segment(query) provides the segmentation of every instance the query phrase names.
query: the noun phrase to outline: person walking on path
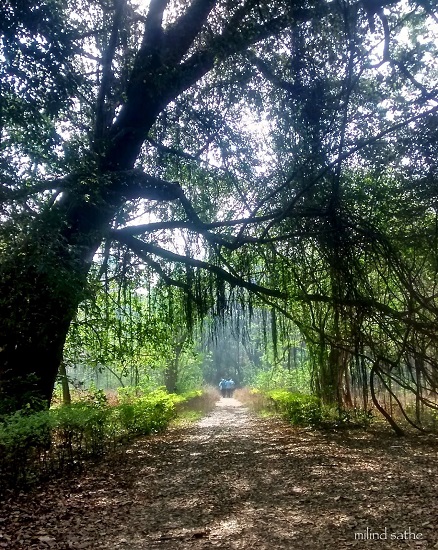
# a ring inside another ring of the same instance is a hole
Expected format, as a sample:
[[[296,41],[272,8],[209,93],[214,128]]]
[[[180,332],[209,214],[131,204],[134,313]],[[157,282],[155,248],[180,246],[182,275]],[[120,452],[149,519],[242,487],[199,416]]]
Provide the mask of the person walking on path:
[[[225,381],[225,383],[226,397],[231,398],[233,395],[235,385],[234,381],[230,378]]]
[[[226,380],[223,378],[222,378],[219,383],[219,387],[221,394],[222,397],[226,397],[227,395]]]

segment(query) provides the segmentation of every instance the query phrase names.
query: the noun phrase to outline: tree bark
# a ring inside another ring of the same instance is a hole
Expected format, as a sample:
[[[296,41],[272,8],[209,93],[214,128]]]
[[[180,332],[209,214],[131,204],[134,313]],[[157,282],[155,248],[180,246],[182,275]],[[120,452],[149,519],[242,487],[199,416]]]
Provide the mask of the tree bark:
[[[71,403],[71,396],[66,368],[65,364],[62,360],[60,364],[59,372],[61,379],[63,402],[64,405],[70,405]]]

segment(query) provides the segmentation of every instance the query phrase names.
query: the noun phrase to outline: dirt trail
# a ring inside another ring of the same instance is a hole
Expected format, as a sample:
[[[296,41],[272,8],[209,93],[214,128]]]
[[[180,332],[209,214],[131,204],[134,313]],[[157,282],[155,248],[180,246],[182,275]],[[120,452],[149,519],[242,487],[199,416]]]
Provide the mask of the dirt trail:
[[[161,436],[143,439],[72,480],[59,480],[41,488],[31,495],[22,495],[18,502],[0,505],[0,547],[15,550],[45,549],[140,550],[210,549],[291,549],[340,550],[348,548],[438,548],[437,440],[420,438],[398,439],[389,434],[384,437],[367,433],[329,434],[295,429],[280,421],[258,418],[234,399],[221,399],[211,414],[188,428],[173,429]]]

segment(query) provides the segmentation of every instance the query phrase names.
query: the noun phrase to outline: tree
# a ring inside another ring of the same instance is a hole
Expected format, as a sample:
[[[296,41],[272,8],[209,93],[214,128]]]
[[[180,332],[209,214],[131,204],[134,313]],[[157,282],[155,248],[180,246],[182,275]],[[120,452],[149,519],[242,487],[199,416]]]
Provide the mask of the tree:
[[[389,395],[400,407],[400,388],[415,395],[417,412],[422,406],[436,408],[434,384],[436,369],[433,320],[435,303],[432,281],[436,278],[427,266],[434,264],[435,252],[430,245],[437,237],[433,226],[436,177],[432,150],[435,140],[437,71],[427,62],[430,46],[424,46],[428,32],[416,11],[405,15],[405,43],[393,41],[397,32],[393,11],[380,12],[382,44],[381,57],[377,56],[374,24],[371,38],[364,26],[371,24],[354,16],[354,6],[344,4],[343,16],[331,19],[331,26],[314,23],[320,33],[314,33],[304,26],[293,30],[294,55],[287,57],[289,78],[285,79],[284,60],[281,55],[259,56],[253,61],[272,86],[272,93],[277,97],[274,135],[279,164],[289,165],[285,172],[291,174],[270,198],[280,201],[281,214],[264,228],[263,236],[269,250],[265,255],[276,271],[274,278],[278,286],[287,278],[289,297],[295,297],[282,312],[297,324],[306,340],[313,366],[314,389],[324,402],[349,407],[357,394],[362,392],[364,408],[369,400],[368,388],[384,390],[372,394],[375,406],[381,409],[376,393]],[[309,45],[316,35],[324,43],[324,54],[318,55]],[[423,153],[413,150],[419,139]]]
[[[117,241],[132,252],[158,277],[184,291],[201,314],[214,306],[219,314],[226,299],[246,300],[245,291],[286,314],[298,285],[286,260],[278,271],[287,243],[293,243],[297,232],[310,232],[312,223],[335,232],[340,220],[341,166],[356,153],[430,111],[430,90],[422,90],[417,112],[388,125],[382,116],[363,132],[363,119],[377,111],[359,112],[361,72],[376,76],[371,66],[375,48],[366,33],[377,21],[384,44],[383,62],[387,63],[388,33],[406,16],[394,0],[364,5],[319,0],[306,6],[299,2],[194,0],[188,4],[166,0],[151,0],[144,11],[125,0],[106,2],[78,0],[72,5],[60,0],[33,7],[10,0],[2,9],[3,64],[1,189],[4,226],[1,234],[0,299],[0,381],[2,394],[14,409],[26,403],[30,392],[49,402],[67,333],[80,301],[86,296],[88,273],[101,244]],[[270,150],[243,129],[244,111],[250,106],[254,116],[273,118]],[[331,300],[337,302],[342,292],[333,269],[340,254],[340,241],[330,246]],[[408,62],[397,60],[397,66],[415,89],[418,83]],[[133,228],[130,222],[138,215],[149,216],[149,221]],[[353,91],[358,91],[354,117],[349,116]],[[391,29],[382,8],[391,5]],[[320,32],[323,24],[333,25],[334,33]],[[423,20],[429,13],[426,4],[421,8]],[[361,129],[359,142],[351,134]]]
[[[76,3],[76,11],[89,6],[95,26],[87,29],[84,21],[72,29],[74,12],[60,2],[54,18],[47,15],[48,6],[21,9],[10,2],[3,9],[7,17],[4,30],[6,68],[18,66],[13,77],[6,76],[7,98],[2,113],[22,102],[23,118],[31,117],[36,130],[37,122],[45,120],[51,131],[59,132],[52,109],[59,115],[62,108],[78,108],[76,120],[67,117],[67,132],[75,122],[82,127],[72,129],[77,135],[65,145],[72,149],[59,159],[61,177],[43,178],[47,166],[50,173],[56,172],[57,165],[41,163],[43,151],[29,152],[28,162],[34,167],[33,177],[5,179],[3,186],[3,200],[20,199],[20,236],[7,232],[1,268],[1,331],[0,373],[3,393],[21,406],[30,375],[43,400],[49,401],[58,369],[68,328],[81,299],[92,259],[103,239],[110,236],[111,222],[126,202],[142,198],[164,203],[179,200],[191,224],[201,229],[203,224],[195,214],[180,185],[149,175],[136,165],[144,143],[161,112],[179,96],[201,79],[219,63],[286,26],[292,13],[281,6],[265,21],[252,1],[233,6],[209,0],[195,0],[185,9],[175,6],[163,20],[169,1],[151,0],[146,17],[136,13],[125,0],[100,8],[99,3]],[[61,44],[55,59],[77,88],[72,91],[57,82],[58,68],[54,63],[51,44]],[[88,79],[82,88],[77,82],[85,68],[86,57],[95,57],[95,80]],[[44,102],[35,97],[35,78],[41,87],[52,87],[58,104],[55,108],[43,91]],[[7,140],[13,142],[16,120],[3,116],[3,130]],[[88,34],[94,37],[99,49],[93,56],[80,48]],[[145,256],[148,247],[125,236],[125,242]],[[140,20],[145,30],[141,37],[128,32]],[[42,193],[34,199],[36,212],[25,213],[35,193]],[[23,155],[32,136],[22,139]],[[17,163],[11,146],[9,161]],[[38,147],[48,134],[38,135]],[[35,64],[37,68],[36,78],[29,73]],[[50,192],[53,199],[45,200],[44,191]],[[86,123],[92,125],[92,131],[85,132]],[[31,93],[29,101],[25,90]]]

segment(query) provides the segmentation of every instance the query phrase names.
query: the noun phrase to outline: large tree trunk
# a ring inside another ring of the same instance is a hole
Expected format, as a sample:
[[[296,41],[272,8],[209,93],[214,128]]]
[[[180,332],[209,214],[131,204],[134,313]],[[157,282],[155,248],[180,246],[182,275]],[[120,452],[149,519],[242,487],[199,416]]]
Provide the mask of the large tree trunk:
[[[66,336],[72,319],[82,298],[91,259],[100,242],[96,231],[87,230],[82,222],[77,219],[73,222],[71,214],[75,215],[76,209],[70,206],[68,217],[64,205],[58,205],[55,211],[42,215],[14,247],[6,263],[0,265],[0,406],[5,410],[13,410],[29,405],[33,407],[47,405],[50,401],[61,359]]]
[[[176,335],[173,344],[173,356],[170,362],[165,371],[165,384],[166,390],[170,393],[176,393],[178,388],[177,388],[180,366],[180,360],[183,349],[184,344],[188,337],[188,332],[184,330],[180,330]]]
[[[3,299],[0,309],[1,350],[0,355],[0,388],[1,396],[0,409],[10,411],[27,406],[38,407],[47,405],[50,401],[62,354],[64,344],[69,325],[74,314],[73,304],[75,300],[67,294],[51,294],[44,282],[35,278],[33,290],[22,297],[21,303],[25,303],[24,309],[20,304],[12,315],[4,316],[7,309],[18,301],[16,295],[10,299]]]
[[[166,390],[170,393],[177,393],[178,372],[179,368],[178,359],[176,358],[171,361],[166,368],[165,373],[165,384]]]

